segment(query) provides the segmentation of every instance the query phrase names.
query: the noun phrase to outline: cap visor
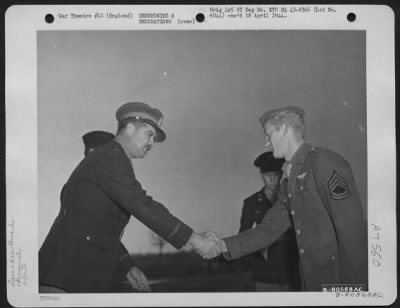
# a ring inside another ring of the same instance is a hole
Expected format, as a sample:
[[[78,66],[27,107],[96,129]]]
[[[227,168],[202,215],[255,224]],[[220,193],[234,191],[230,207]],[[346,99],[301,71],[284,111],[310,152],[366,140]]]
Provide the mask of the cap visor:
[[[166,134],[155,122],[148,119],[143,119],[143,118],[138,121],[140,121],[146,123],[150,125],[155,129],[156,133],[155,137],[154,138],[154,142],[159,143],[165,141],[166,137]]]
[[[166,137],[166,136],[165,132],[161,129],[157,127],[155,127],[156,131],[156,137],[155,135],[154,141],[158,143],[165,141]]]

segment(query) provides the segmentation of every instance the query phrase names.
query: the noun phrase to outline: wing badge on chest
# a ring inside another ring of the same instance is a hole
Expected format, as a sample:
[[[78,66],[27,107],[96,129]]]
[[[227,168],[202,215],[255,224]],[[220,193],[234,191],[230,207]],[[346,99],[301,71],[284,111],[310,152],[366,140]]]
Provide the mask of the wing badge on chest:
[[[307,172],[304,172],[300,174],[296,177],[301,180],[304,179],[304,178],[307,174]]]
[[[328,187],[331,198],[335,200],[342,200],[348,198],[350,195],[350,190],[347,182],[346,179],[341,176],[335,171],[334,170],[328,182]]]

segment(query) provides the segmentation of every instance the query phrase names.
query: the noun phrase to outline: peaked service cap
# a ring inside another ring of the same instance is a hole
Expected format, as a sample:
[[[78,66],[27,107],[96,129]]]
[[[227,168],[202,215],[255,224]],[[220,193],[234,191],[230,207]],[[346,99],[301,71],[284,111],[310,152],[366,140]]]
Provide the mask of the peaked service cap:
[[[116,117],[119,126],[120,126],[130,120],[135,120],[140,121],[146,123],[150,125],[155,129],[156,133],[154,140],[156,142],[163,142],[166,138],[166,134],[161,128],[163,120],[163,116],[160,110],[156,108],[153,108],[147,104],[142,102],[128,102],[119,107],[116,113]]]
[[[275,159],[272,152],[268,151],[261,154],[255,159],[254,164],[255,166],[259,168],[261,173],[270,172],[277,172],[282,170],[282,167],[285,161],[283,158]]]

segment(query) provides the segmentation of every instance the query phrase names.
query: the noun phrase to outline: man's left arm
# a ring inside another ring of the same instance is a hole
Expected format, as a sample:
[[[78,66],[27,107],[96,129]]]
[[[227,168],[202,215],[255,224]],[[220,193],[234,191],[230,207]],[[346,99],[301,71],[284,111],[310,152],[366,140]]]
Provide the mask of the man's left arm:
[[[342,277],[343,281],[351,283],[363,283],[367,284],[368,264],[367,231],[367,226],[363,216],[363,211],[361,201],[358,190],[356,186],[350,165],[341,157],[332,153],[325,155],[318,154],[313,165],[313,173],[319,193],[325,204],[332,220],[335,230],[338,244],[339,262],[340,266],[343,267],[342,273],[345,273],[346,277]]]
[[[119,242],[118,251],[119,264],[119,268],[126,274],[131,268],[135,266],[135,263],[125,246],[121,243],[123,242]]]
[[[140,292],[147,292],[151,291],[147,278],[143,272],[136,266],[133,259],[124,245],[119,241],[118,252],[119,261],[118,266],[118,270],[122,275],[121,279],[122,281],[125,277],[133,290]]]

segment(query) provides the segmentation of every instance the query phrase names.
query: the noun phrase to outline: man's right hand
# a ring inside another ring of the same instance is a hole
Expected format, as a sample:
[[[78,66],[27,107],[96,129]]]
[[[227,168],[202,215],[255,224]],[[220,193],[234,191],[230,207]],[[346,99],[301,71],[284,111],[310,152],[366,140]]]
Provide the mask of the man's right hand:
[[[220,239],[218,237],[215,233],[209,231],[199,234],[194,232],[188,242],[188,246],[189,245],[194,248],[196,252],[200,254],[204,259],[210,259],[214,258],[218,256],[227,250],[224,242]]]
[[[203,235],[209,239],[213,240],[217,245],[219,250],[219,254],[225,253],[228,252],[227,246],[226,245],[224,241],[215,233],[211,231],[208,231],[201,234]]]
[[[218,244],[212,239],[208,237],[204,234],[199,234],[195,232],[193,232],[187,244],[187,245],[191,246],[194,250],[204,258],[206,259],[210,259],[216,257],[222,253],[219,248]]]

